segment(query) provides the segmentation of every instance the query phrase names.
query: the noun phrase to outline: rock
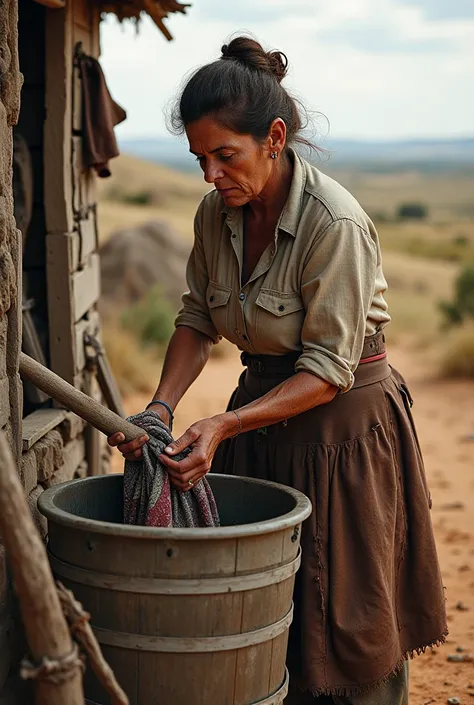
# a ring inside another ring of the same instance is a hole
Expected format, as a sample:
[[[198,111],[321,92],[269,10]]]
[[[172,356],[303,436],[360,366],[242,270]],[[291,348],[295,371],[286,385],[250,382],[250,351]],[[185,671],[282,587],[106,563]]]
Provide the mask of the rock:
[[[467,606],[461,601],[459,601],[456,605],[455,609],[459,611],[469,611],[470,608]]]
[[[458,653],[462,653],[466,650],[463,647],[459,646],[456,648],[456,652]]]
[[[450,503],[446,503],[442,505],[440,505],[440,509],[449,511],[454,510],[462,510],[466,507],[465,506],[461,501],[457,501]]]
[[[447,700],[448,705],[461,705],[461,700],[458,698],[456,697],[452,697]]]
[[[446,661],[452,662],[465,663],[470,663],[474,661],[474,654],[470,653],[458,653],[454,654],[449,654]]]
[[[165,222],[149,222],[142,225],[122,230],[112,235],[100,248],[101,274],[101,295],[100,308],[104,316],[113,313],[118,307],[122,308],[139,300],[155,285],[160,285],[164,296],[177,312],[180,307],[182,294],[187,288],[185,273],[187,261],[192,243],[187,243]]]

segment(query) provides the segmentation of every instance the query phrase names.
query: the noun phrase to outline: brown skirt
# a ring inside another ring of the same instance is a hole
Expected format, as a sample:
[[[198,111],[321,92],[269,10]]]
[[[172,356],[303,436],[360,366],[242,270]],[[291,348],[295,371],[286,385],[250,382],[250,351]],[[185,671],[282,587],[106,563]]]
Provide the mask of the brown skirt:
[[[406,658],[444,640],[447,634],[444,594],[430,516],[431,502],[411,411],[412,400],[404,379],[382,359],[358,366],[355,386],[347,393],[337,395],[333,401],[272,426],[249,432],[224,442],[217,451],[212,471],[265,479],[292,486],[306,494],[313,504],[313,513],[303,526],[302,539],[303,560],[295,585],[295,616],[289,637],[288,664],[293,683],[314,695],[354,695],[379,687],[401,668]],[[229,404],[229,409],[239,408],[260,397],[294,373],[294,362],[283,357],[250,358]]]

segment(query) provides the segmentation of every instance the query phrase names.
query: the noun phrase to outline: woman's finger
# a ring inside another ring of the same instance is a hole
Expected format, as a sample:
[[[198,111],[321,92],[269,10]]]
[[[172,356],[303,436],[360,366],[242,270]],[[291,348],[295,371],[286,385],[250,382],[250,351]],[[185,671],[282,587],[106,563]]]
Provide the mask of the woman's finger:
[[[118,432],[107,438],[107,440],[109,445],[113,447],[117,446],[125,441],[125,437],[122,432]]]
[[[124,459],[130,461],[136,461],[140,460],[142,456],[142,452],[141,449],[139,449],[135,451],[134,452],[123,455]]]
[[[195,484],[202,477],[209,472],[208,465],[204,463],[183,474],[182,473],[178,473],[172,470],[168,470],[169,477],[181,483],[186,487],[190,488],[194,485],[189,485],[189,480]]]
[[[123,443],[118,446],[119,451],[124,455],[132,453],[137,450],[141,449],[144,444],[148,442],[149,438],[146,434],[127,443]]]
[[[168,446],[165,449],[165,453],[168,455],[175,455],[191,445],[196,441],[199,436],[199,432],[192,427],[190,427],[181,437],[174,441]]]
[[[182,475],[191,471],[196,472],[197,467],[205,463],[206,459],[202,454],[196,451],[191,451],[187,457],[179,461],[174,460],[166,455],[160,455],[159,460],[167,467],[168,471],[173,471],[179,475]]]
[[[182,492],[186,492],[192,489],[207,473],[207,471],[201,471],[193,475],[185,482],[180,478],[175,477],[170,474],[170,481],[178,490]]]

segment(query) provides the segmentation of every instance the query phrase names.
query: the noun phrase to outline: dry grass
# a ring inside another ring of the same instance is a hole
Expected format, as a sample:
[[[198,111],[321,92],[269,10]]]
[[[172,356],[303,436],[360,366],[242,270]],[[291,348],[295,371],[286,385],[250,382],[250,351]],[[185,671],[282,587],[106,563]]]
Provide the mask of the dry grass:
[[[140,392],[152,394],[158,385],[162,364],[160,360],[150,352],[143,349],[139,344],[136,337],[126,331],[115,321],[104,321],[103,328],[103,334],[104,344],[111,367],[118,384],[122,396],[126,397],[135,392]]]
[[[98,195],[99,201],[98,216],[100,237],[103,242],[114,232],[120,229],[139,225],[151,220],[165,220],[174,228],[179,235],[188,240],[193,237],[193,220],[198,205],[203,196],[211,188],[201,178],[178,172],[163,166],[146,162],[127,155],[122,155],[113,161],[112,177],[98,183]],[[138,194],[147,194],[149,204],[138,205],[126,201]]]
[[[441,318],[438,306],[440,299],[451,299],[454,281],[459,267],[449,262],[440,262],[412,257],[396,252],[386,252],[383,259],[384,270],[389,286],[387,297],[392,321],[387,330],[387,338],[393,343],[402,343],[424,347],[437,344],[440,338],[440,330]]]
[[[454,280],[459,269],[459,263],[474,258],[474,216],[472,204],[474,177],[460,174],[432,175],[413,173],[387,174],[363,174],[340,172],[331,174],[352,191],[372,217],[379,213],[392,219],[401,203],[416,202],[425,204],[429,210],[429,220],[422,222],[379,222],[378,226],[384,254],[384,269],[389,283],[388,300],[392,321],[386,332],[389,342],[424,348],[437,355],[447,338],[440,333],[441,318],[438,306],[440,300],[452,298]],[[99,183],[99,223],[101,239],[105,239],[115,230],[153,220],[166,220],[180,236],[188,240],[192,237],[194,216],[198,203],[209,188],[200,177],[181,173],[125,155],[114,160],[112,177]],[[144,353],[135,340],[115,324],[107,324],[106,343],[113,367],[124,394],[138,390],[153,391],[159,378],[160,364],[148,353]],[[472,348],[472,328],[462,328],[449,335],[449,351],[442,357],[440,365],[443,374],[470,374],[470,360],[474,359]],[[212,349],[212,356],[223,357],[230,353],[231,345],[223,341]],[[126,202],[140,194],[145,195],[146,205]],[[330,173],[325,164],[320,164],[321,169]]]
[[[417,172],[379,173],[368,173],[352,171],[330,170],[330,164],[321,163],[320,168],[338,180],[357,198],[372,217],[379,212],[393,219],[399,206],[405,203],[420,203],[428,207],[431,222],[451,222],[463,219],[474,219],[474,209],[472,197],[474,190],[474,174],[434,172],[430,174]]]
[[[440,375],[446,378],[474,378],[474,322],[470,321],[459,327],[452,329],[447,335],[443,343],[443,350],[440,356],[439,365]]]

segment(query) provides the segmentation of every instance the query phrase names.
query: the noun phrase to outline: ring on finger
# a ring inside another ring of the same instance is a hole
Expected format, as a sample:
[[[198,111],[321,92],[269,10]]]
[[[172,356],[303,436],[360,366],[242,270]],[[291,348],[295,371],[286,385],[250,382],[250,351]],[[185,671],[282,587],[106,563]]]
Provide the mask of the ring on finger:
[[[194,484],[193,480],[189,479],[191,480],[188,480],[188,485],[191,487],[195,486],[194,485]]]

